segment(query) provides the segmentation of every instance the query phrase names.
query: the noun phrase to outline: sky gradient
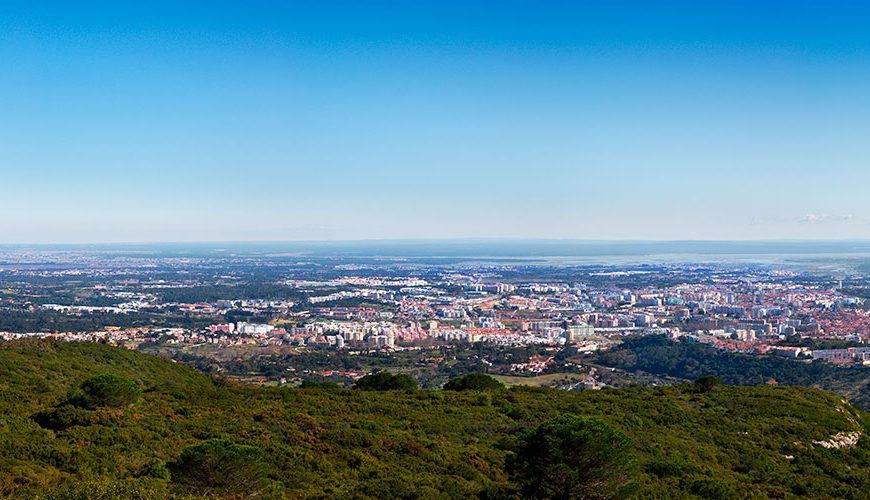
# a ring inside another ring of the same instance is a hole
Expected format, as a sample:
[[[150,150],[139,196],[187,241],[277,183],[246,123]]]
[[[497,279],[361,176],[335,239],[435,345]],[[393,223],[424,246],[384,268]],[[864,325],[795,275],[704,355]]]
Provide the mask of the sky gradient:
[[[474,1],[146,2],[0,2],[0,242],[119,242],[494,237],[608,239],[870,239],[870,37],[867,32],[870,8],[866,2],[827,1],[547,2]]]

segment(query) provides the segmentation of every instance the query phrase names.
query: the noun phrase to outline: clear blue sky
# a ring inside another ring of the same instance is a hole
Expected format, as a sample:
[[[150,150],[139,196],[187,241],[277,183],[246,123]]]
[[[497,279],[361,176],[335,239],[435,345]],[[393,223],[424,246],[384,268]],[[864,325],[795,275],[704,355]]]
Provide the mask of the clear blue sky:
[[[74,242],[484,237],[658,239],[870,238],[870,6],[859,1],[527,1],[401,1],[0,2],[0,242]]]

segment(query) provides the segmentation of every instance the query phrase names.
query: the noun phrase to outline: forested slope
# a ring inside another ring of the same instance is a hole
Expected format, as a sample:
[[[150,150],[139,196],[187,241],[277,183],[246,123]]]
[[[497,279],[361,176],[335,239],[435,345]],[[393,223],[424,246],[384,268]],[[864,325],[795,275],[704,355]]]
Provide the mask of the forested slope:
[[[665,375],[690,380],[712,374],[720,378],[726,383],[736,385],[763,385],[769,383],[819,388],[839,393],[865,409],[870,407],[870,367],[857,365],[845,367],[819,361],[811,362],[784,358],[772,355],[766,356],[739,354],[717,349],[697,342],[673,342],[661,336],[645,336],[627,339],[623,344],[598,356],[598,361],[602,364],[627,370],[637,370],[658,375]]]
[[[870,446],[866,437],[844,449],[827,448],[817,443],[839,436],[866,436],[868,416],[833,393],[794,387],[737,387],[695,384],[671,387],[577,392],[522,388],[468,390],[469,384],[454,384],[459,390],[351,390],[322,387],[300,389],[241,387],[214,380],[187,367],[155,357],[104,345],[76,343],[17,342],[0,344],[0,494],[19,497],[96,498],[139,498],[221,496],[348,498],[506,498],[549,491],[529,482],[532,474],[556,474],[560,469],[546,468],[560,453],[532,445],[573,426],[571,453],[595,455],[623,473],[610,479],[621,495],[720,498],[806,495],[870,498]],[[600,440],[623,444],[610,451]],[[597,473],[593,465],[579,476]]]

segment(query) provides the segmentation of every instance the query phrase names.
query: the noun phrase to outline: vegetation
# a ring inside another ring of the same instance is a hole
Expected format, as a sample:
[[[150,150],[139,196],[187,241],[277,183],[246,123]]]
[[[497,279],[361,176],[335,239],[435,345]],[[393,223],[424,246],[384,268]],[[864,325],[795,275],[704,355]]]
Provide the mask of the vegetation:
[[[265,474],[267,467],[263,460],[263,451],[257,447],[238,444],[228,439],[211,439],[202,443],[187,447],[171,468],[171,476],[178,483],[199,487],[206,490],[216,490],[220,492],[243,493],[252,494],[259,491],[265,481]]]
[[[141,391],[137,385],[127,378],[111,374],[100,374],[85,380],[81,385],[81,394],[75,397],[76,405],[84,408],[93,410],[102,407],[111,407],[115,408],[132,404],[139,398]]]
[[[476,391],[497,391],[505,388],[504,384],[492,377],[481,373],[474,373],[450,380],[442,387],[446,390],[459,391],[475,390]]]
[[[522,387],[494,391],[366,390],[240,386],[208,376],[183,365],[144,354],[100,344],[18,341],[0,344],[0,496],[32,498],[146,498],[224,496],[275,498],[512,498],[533,495],[601,496],[604,490],[588,484],[590,476],[608,485],[605,490],[645,498],[713,498],[814,496],[821,497],[867,498],[870,491],[870,418],[834,393],[798,387],[738,387],[723,385],[704,393],[695,385],[574,392]],[[142,390],[131,405],[82,407],[70,403],[70,394],[82,389],[83,382],[103,373],[125,378]],[[829,449],[813,443],[847,431],[865,435],[853,448]]]
[[[297,300],[304,299],[304,295],[292,287],[263,283],[248,283],[237,285],[204,285],[159,289],[159,298],[166,302],[193,303],[211,302],[223,300],[263,299],[274,300],[284,300],[288,299]]]
[[[695,381],[695,385],[699,391],[704,392],[708,392],[713,390],[722,385],[722,381],[717,377],[711,375],[707,375],[699,378]]]
[[[294,348],[272,349],[253,349],[249,346],[237,348],[208,345],[190,346],[180,349],[175,345],[152,344],[140,346],[143,352],[170,357],[205,372],[240,377],[256,375],[275,381],[288,377],[288,373],[315,373],[329,371],[332,375],[323,377],[347,387],[354,386],[353,380],[340,372],[368,372],[385,370],[410,374],[423,388],[440,388],[450,379],[473,373],[484,373],[501,376],[532,375],[511,369],[513,364],[540,355],[552,355],[545,346],[508,347],[488,345],[484,343],[460,343],[455,345],[437,345],[414,350],[387,353],[375,350],[351,353],[345,350],[302,350]],[[557,363],[552,366],[554,372],[576,372],[576,367],[566,368]],[[533,383],[533,378],[526,376],[522,381]],[[552,377],[552,382],[561,377]]]
[[[632,478],[631,440],[623,433],[598,420],[568,415],[564,415],[547,421],[521,435],[517,451],[510,463],[510,468],[521,486],[523,495],[530,498],[600,498],[625,497],[625,488]]]
[[[841,367],[824,362],[807,362],[772,356],[743,355],[720,350],[694,342],[673,342],[661,336],[648,336],[627,339],[619,348],[598,355],[597,361],[601,364],[622,369],[675,377],[686,380],[694,380],[713,373],[725,383],[735,385],[761,385],[765,384],[796,385],[826,389],[841,394],[860,406],[870,409],[870,367],[859,366]]]
[[[358,389],[379,391],[400,390],[415,390],[418,386],[416,381],[408,375],[404,374],[394,374],[384,371],[380,371],[363,377],[358,380],[355,387]]]
[[[322,389],[337,389],[341,387],[340,385],[334,382],[307,379],[302,381],[299,387],[303,389],[309,389],[313,388]]]
[[[0,331],[17,332],[49,332],[53,333],[68,332],[87,332],[98,331],[107,327],[133,328],[142,327],[174,327],[201,328],[218,321],[218,317],[194,316],[183,313],[169,314],[127,313],[82,313],[75,316],[60,312],[47,310],[22,311],[0,309]]]

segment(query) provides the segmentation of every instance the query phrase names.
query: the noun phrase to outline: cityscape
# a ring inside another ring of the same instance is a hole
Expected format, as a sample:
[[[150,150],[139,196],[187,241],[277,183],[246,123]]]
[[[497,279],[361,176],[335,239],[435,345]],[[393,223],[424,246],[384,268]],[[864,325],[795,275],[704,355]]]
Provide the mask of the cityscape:
[[[625,338],[662,337],[675,344],[695,343],[730,353],[768,358],[777,356],[801,364],[826,363],[844,368],[866,366],[870,374],[870,310],[864,300],[870,293],[870,279],[858,270],[864,261],[840,257],[844,267],[833,273],[808,263],[750,263],[692,262],[571,264],[552,259],[494,259],[478,256],[455,257],[437,264],[431,257],[403,258],[372,256],[352,257],[274,254],[250,245],[227,257],[210,248],[183,251],[190,255],[172,256],[158,247],[126,253],[124,249],[6,250],[0,272],[3,289],[0,302],[4,315],[0,339],[34,338],[100,342],[183,360],[231,378],[261,384],[298,385],[307,378],[325,379],[349,387],[371,371],[366,364],[347,370],[345,358],[391,358],[395,366],[437,387],[458,372],[448,367],[480,345],[469,373],[482,368],[497,376],[529,377],[530,385],[562,373],[571,383],[559,381],[565,389],[605,388],[598,355],[619,347]],[[318,351],[335,351],[341,356],[309,367],[308,358]],[[622,380],[613,370],[605,378],[618,387],[635,378],[628,372]],[[279,359],[283,370],[276,370],[263,357]],[[510,364],[503,361],[503,352],[511,352]]]

